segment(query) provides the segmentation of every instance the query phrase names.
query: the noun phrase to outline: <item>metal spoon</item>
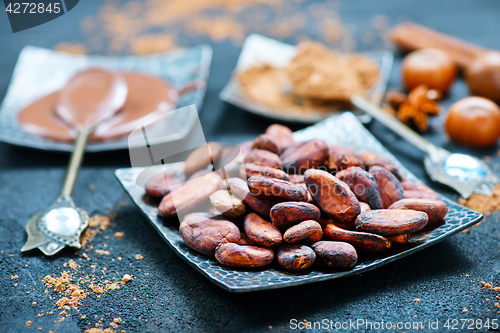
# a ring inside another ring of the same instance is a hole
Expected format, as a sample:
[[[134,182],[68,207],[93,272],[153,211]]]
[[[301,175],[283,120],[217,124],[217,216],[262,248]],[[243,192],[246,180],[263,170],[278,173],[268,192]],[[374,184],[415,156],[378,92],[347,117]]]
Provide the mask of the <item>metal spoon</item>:
[[[54,255],[66,246],[81,248],[80,236],[84,229],[88,226],[89,216],[83,209],[76,207],[71,196],[79,169],[82,161],[88,137],[98,124],[117,113],[125,102],[128,90],[125,80],[120,75],[96,68],[81,72],[72,77],[65,87],[60,91],[60,98],[56,111],[61,118],[78,131],[74,149],[72,153],[61,193],[54,203],[46,209],[32,217],[25,228],[29,238],[21,250],[23,252],[38,248],[47,256]]]
[[[403,124],[395,118],[389,115],[378,107],[372,104],[360,96],[352,96],[351,101],[356,107],[372,116],[407,141],[426,153],[424,164],[427,172],[434,181],[447,185],[457,191],[462,197],[467,198],[473,193],[477,193],[491,196],[496,183],[500,180],[484,162],[477,158],[469,155],[463,154],[452,153],[440,147],[434,145]]]

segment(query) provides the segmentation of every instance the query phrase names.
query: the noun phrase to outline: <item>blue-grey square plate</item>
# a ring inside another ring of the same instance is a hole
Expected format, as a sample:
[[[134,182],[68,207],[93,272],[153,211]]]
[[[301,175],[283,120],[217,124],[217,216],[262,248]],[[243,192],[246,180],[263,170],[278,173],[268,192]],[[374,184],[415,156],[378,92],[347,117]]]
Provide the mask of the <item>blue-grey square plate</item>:
[[[447,203],[449,211],[445,219],[445,223],[433,229],[426,229],[412,235],[410,242],[403,247],[396,248],[377,257],[361,258],[356,266],[349,270],[337,270],[315,267],[314,270],[303,273],[290,273],[282,270],[275,263],[266,269],[252,270],[245,270],[230,268],[222,266],[214,259],[208,258],[192,250],[185,245],[178,232],[178,222],[165,220],[158,217],[158,208],[144,201],[144,189],[138,186],[134,178],[132,168],[116,170],[115,174],[122,185],[134,202],[146,216],[148,220],[172,249],[188,263],[214,283],[226,290],[233,292],[247,292],[259,290],[280,288],[339,278],[358,274],[376,268],[424,249],[443,240],[448,237],[477,223],[483,218],[482,214],[470,210],[444,197],[440,198]],[[335,116],[297,132],[293,135],[297,141],[319,138],[330,144],[337,144],[347,146],[359,151],[369,150],[391,159],[402,169],[409,180],[417,182],[421,182],[394,158],[364,127],[352,113],[348,112]],[[183,162],[167,165],[172,170],[182,172]]]
[[[171,51],[166,53],[143,56],[119,56],[115,57],[101,56],[73,55],[48,49],[31,46],[24,47],[20,54],[9,86],[5,97],[0,107],[0,140],[15,145],[53,151],[73,151],[73,145],[44,138],[24,131],[19,124],[17,115],[25,106],[43,96],[61,88],[67,80],[77,72],[89,67],[96,66],[113,70],[130,71],[135,71],[158,76],[166,80],[175,88],[179,88],[191,82],[197,81],[206,83],[180,96],[177,108],[193,104],[200,110],[204,99],[212,56],[212,48],[208,45],[200,45],[192,48]],[[127,136],[119,139],[93,143],[87,143],[86,152],[95,152],[128,149],[128,143]],[[187,119],[173,119],[170,123],[173,129],[185,126],[194,121]],[[164,136],[164,140],[169,140],[168,136]],[[171,140],[179,139],[176,137]]]

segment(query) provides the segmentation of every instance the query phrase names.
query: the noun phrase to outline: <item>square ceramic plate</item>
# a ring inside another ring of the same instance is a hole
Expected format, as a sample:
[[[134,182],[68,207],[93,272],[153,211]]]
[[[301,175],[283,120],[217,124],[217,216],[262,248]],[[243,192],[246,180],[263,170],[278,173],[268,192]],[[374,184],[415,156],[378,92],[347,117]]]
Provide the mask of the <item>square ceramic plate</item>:
[[[445,223],[436,228],[422,231],[413,235],[409,243],[403,247],[396,248],[377,257],[360,258],[356,266],[349,270],[343,270],[323,269],[316,267],[311,271],[303,273],[290,273],[281,269],[274,263],[266,268],[257,270],[241,270],[222,266],[214,259],[208,258],[187,247],[182,240],[178,231],[178,221],[159,219],[157,207],[147,203],[142,199],[145,193],[143,188],[137,186],[133,177],[132,168],[116,170],[115,174],[132,199],[171,248],[188,263],[214,283],[226,290],[233,292],[246,292],[300,285],[320,281],[335,279],[358,274],[376,268],[424,249],[450,236],[479,222],[482,218],[482,214],[470,210],[446,198],[442,198],[448,206],[449,211],[445,219]],[[293,135],[297,141],[319,138],[330,144],[344,145],[360,151],[369,150],[393,160],[404,172],[407,178],[412,181],[420,182],[385,149],[364,127],[352,113],[344,113],[297,132]],[[182,171],[184,163],[166,165],[173,170]]]
[[[245,96],[241,90],[239,84],[232,75],[231,78],[220,94],[220,98],[225,101],[249,112],[254,113],[269,118],[277,120],[310,124],[323,120],[333,115],[341,113],[343,111],[320,112],[294,112],[287,110],[274,110]],[[287,65],[294,56],[296,51],[295,47],[257,34],[252,34],[246,39],[236,66],[235,71],[241,71],[252,65],[260,63],[267,63],[277,67],[283,67]],[[372,59],[378,64],[380,71],[379,79],[375,85],[369,92],[368,99],[375,104],[379,105],[386,90],[392,67],[393,61],[393,54],[386,50],[360,53],[368,58]],[[357,116],[362,123],[367,123],[372,120],[370,116],[361,111],[355,110],[344,110],[350,111]]]
[[[24,131],[19,125],[17,115],[26,105],[43,96],[61,88],[72,75],[85,68],[96,66],[113,70],[134,71],[156,75],[168,81],[172,86],[177,88],[194,81],[202,81],[207,82],[209,73],[212,55],[212,48],[208,45],[201,45],[192,48],[177,50],[166,53],[147,56],[130,56],[116,57],[72,55],[51,50],[32,46],[27,46],[21,51],[6,95],[0,108],[0,141],[22,146],[54,151],[73,151],[73,145],[52,140],[37,136]],[[206,91],[206,85],[192,90],[180,96],[177,107],[181,107],[194,104],[200,111]],[[108,151],[128,148],[127,136],[116,140],[87,144],[86,151],[91,152]],[[170,138],[166,135],[163,140],[168,141],[179,139],[178,128],[185,128],[185,136],[194,120],[176,116],[169,124],[172,130],[165,129],[165,133],[176,133],[175,137]]]

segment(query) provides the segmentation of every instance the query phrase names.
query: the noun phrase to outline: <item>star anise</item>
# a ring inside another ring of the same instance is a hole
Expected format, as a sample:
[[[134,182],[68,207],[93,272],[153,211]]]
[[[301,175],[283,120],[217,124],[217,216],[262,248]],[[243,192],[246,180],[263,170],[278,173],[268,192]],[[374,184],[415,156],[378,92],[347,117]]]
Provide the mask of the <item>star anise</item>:
[[[441,97],[441,92],[433,89],[428,89],[425,85],[421,85],[411,90],[407,97],[404,93],[394,92],[390,92],[386,94],[386,100],[396,112],[396,117],[401,121],[409,125],[411,121],[421,133],[426,132],[428,128],[428,119],[429,115],[436,115],[440,113],[441,108],[439,104],[435,101]]]

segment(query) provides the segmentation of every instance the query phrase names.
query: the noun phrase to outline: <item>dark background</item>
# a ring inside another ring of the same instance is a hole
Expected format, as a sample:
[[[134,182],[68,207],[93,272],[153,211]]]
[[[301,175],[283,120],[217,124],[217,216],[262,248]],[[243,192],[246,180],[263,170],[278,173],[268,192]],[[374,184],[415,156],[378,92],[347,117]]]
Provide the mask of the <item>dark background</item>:
[[[440,320],[440,332],[447,318],[487,319],[500,317],[495,306],[497,292],[481,289],[477,280],[500,284],[499,215],[492,215],[468,233],[460,233],[424,251],[355,277],[284,289],[242,294],[231,294],[215,286],[171,251],[128,198],[114,177],[114,169],[130,166],[127,151],[87,154],[79,175],[74,196],[76,204],[85,208],[92,215],[115,211],[118,215],[111,227],[96,237],[92,244],[97,248],[103,248],[103,242],[108,244],[109,256],[101,256],[89,251],[90,261],[76,261],[83,266],[98,260],[97,272],[105,266],[112,271],[137,277],[123,288],[97,298],[93,293],[83,300],[78,312],[70,310],[71,316],[58,324],[56,315],[37,318],[38,313],[56,310],[55,300],[50,300],[41,281],[48,274],[60,271],[63,262],[81,257],[72,250],[66,250],[54,258],[46,258],[37,251],[23,256],[19,251],[26,239],[24,228],[29,218],[52,203],[59,193],[68,159],[68,154],[39,151],[0,143],[0,251],[0,331],[5,332],[24,332],[26,321],[33,320],[32,330],[71,332],[83,331],[103,317],[106,323],[119,316],[125,321],[120,327],[128,332],[193,330],[202,331],[288,331],[290,319],[317,321],[327,318],[336,321],[363,319],[395,322]],[[488,48],[500,49],[500,1],[384,1],[340,1],[339,10],[343,24],[355,26],[359,32],[367,29],[372,15],[381,14],[387,16],[392,26],[402,17]],[[241,50],[228,42],[217,43],[201,38],[196,40],[213,44],[214,54],[207,94],[201,114],[201,120],[207,140],[241,142],[262,133],[271,122],[219,101],[218,94],[229,78]],[[0,97],[4,96],[18,55],[24,45],[33,45],[51,48],[61,41],[78,40],[80,33],[78,21],[97,12],[100,1],[81,2],[69,13],[44,25],[12,35],[5,13],[0,13]],[[458,197],[451,191],[432,183],[423,170],[422,154],[374,121],[368,128],[411,172],[435,189],[454,200]],[[432,120],[428,139],[453,151],[465,151],[481,157],[488,155],[492,158],[491,166],[499,163],[498,146],[486,151],[471,151],[449,144],[442,131],[444,114]],[[468,93],[463,81],[459,80],[448,97],[441,102],[444,108]],[[400,88],[399,69],[401,55],[397,54],[389,87]],[[111,236],[118,231],[125,231],[125,236],[119,240]],[[369,50],[370,46],[359,44],[357,51]],[[314,37],[307,26],[301,33]],[[144,256],[143,261],[133,258],[138,252]],[[18,274],[20,280],[11,280],[10,276]],[[82,267],[83,271],[93,272],[90,267]],[[82,314],[87,316],[86,320],[79,319]],[[115,260],[122,255],[123,261]]]

